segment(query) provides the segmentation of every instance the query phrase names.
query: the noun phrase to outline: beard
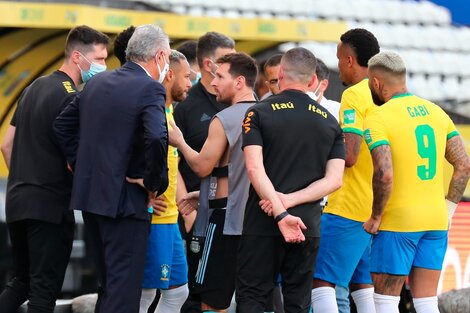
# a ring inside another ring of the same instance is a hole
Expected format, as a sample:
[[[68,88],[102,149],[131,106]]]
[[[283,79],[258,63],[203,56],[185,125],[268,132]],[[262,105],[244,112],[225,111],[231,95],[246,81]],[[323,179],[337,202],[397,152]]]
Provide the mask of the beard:
[[[178,102],[179,102],[183,101],[186,97],[187,93],[184,89],[174,86],[172,89],[171,94],[173,101]]]
[[[216,90],[216,100],[218,103],[230,105],[232,104],[232,101],[234,97],[234,94],[230,92],[226,92],[228,91],[226,89],[224,94],[223,94]]]
[[[231,98],[226,96],[224,98],[224,96],[220,94],[216,96],[216,100],[218,103],[231,105],[232,103]]]
[[[373,101],[377,106],[380,106],[384,104],[386,102],[382,100],[381,100],[377,93],[371,89],[371,93]]]

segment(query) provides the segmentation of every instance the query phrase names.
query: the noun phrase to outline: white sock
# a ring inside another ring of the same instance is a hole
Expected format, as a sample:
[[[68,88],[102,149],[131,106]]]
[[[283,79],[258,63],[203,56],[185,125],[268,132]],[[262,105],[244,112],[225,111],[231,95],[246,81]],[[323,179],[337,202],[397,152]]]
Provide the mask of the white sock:
[[[439,313],[438,304],[438,300],[437,296],[432,296],[434,297],[417,298],[413,298],[413,301],[414,307],[417,313]]]
[[[142,289],[140,304],[139,313],[147,313],[149,308],[153,302],[155,298],[156,294],[156,289]]]
[[[179,313],[183,304],[186,300],[188,296],[189,292],[187,283],[186,284],[173,289],[161,290],[161,296],[159,302],[155,311],[155,313]]]
[[[400,296],[393,296],[385,295],[374,293],[373,297],[374,297],[375,306],[376,310],[377,313],[399,313],[398,305],[400,300]]]
[[[376,312],[375,308],[374,299],[374,288],[363,288],[365,289],[360,289],[350,293],[355,303],[357,310],[358,313],[374,313]]]
[[[336,296],[335,289],[331,287],[319,287],[312,290],[312,305],[314,313],[338,313],[338,309],[336,301]]]

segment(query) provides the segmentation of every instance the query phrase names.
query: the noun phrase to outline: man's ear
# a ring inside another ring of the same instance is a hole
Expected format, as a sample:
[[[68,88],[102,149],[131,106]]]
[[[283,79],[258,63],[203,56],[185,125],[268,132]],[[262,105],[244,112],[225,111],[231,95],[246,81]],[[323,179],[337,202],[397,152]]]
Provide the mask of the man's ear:
[[[380,80],[376,77],[378,76],[373,76],[372,79],[372,83],[375,90],[380,90],[381,83]]]
[[[320,81],[320,89],[318,89],[322,92],[320,93],[324,93],[328,87],[329,83],[328,79],[324,79]]]
[[[278,72],[278,80],[280,80],[284,78],[284,74],[282,66],[280,66]]]
[[[170,68],[167,73],[165,79],[166,80],[169,82],[173,80],[175,75],[173,69]]]
[[[244,88],[242,87],[246,85],[246,78],[243,76],[238,76],[235,80],[237,90],[238,89]]]
[[[78,50],[74,50],[71,52],[71,56],[70,58],[74,64],[78,64],[79,63],[80,53]]]
[[[212,72],[212,65],[213,61],[209,58],[207,57],[203,59],[203,66],[202,70],[203,70],[207,72]]]
[[[316,74],[313,74],[308,84],[309,89],[312,86],[317,86],[318,84],[318,78]]]
[[[352,67],[354,63],[354,59],[353,56],[349,56],[347,57],[348,63],[348,67]]]

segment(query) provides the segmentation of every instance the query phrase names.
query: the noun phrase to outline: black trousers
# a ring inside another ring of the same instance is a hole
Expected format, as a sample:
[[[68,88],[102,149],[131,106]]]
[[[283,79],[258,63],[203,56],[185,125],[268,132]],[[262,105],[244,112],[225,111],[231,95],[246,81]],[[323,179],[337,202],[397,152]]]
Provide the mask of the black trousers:
[[[264,312],[269,295],[275,286],[279,272],[282,277],[282,290],[284,302],[284,312],[289,313],[308,313],[310,307],[313,271],[320,238],[307,238],[304,242],[296,244],[286,243],[282,236],[256,236],[242,235],[240,242],[238,255],[236,291],[237,312],[244,313],[260,313]]]
[[[73,242],[74,224],[70,222],[57,224],[36,220],[24,220],[8,224],[9,233],[13,252],[15,271],[13,279],[9,281],[0,297],[0,312],[5,313],[15,313],[20,305],[29,298],[28,313],[53,313],[55,306],[55,302],[60,293],[67,265],[69,260]]]
[[[83,217],[87,231],[91,233],[93,250],[97,267],[99,284],[98,297],[95,313],[138,313],[141,294],[147,245],[150,227],[150,221],[128,218],[110,218],[90,213],[83,212]]]

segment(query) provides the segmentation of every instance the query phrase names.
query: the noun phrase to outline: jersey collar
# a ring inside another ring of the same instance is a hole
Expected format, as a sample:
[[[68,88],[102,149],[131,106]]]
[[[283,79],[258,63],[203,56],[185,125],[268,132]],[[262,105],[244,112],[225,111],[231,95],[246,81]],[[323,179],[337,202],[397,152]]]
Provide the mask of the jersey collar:
[[[391,99],[401,98],[403,97],[412,96],[412,94],[410,93],[400,93],[402,94],[397,94],[393,96],[392,97]]]

